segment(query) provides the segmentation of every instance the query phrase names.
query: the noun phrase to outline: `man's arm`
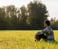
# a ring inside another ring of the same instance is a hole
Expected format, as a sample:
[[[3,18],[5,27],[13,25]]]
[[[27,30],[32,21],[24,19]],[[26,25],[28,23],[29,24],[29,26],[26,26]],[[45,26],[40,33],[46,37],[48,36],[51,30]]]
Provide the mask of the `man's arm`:
[[[37,32],[36,35],[38,35],[43,34],[47,32],[47,29],[44,29],[44,30]]]

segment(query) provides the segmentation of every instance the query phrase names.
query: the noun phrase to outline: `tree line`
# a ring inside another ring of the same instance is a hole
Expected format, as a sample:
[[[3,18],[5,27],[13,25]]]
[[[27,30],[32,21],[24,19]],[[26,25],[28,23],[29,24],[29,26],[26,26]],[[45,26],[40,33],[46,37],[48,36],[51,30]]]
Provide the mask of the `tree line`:
[[[34,1],[36,2],[31,1],[29,4],[28,3],[26,8],[24,5],[19,8],[17,8],[13,5],[6,6],[4,7],[0,7],[0,30],[13,30],[11,29],[16,30],[32,30],[43,29],[44,27],[43,26],[44,20],[46,20],[49,15],[48,14],[47,8],[46,7],[43,3],[39,2]]]
[[[58,30],[58,20],[55,20],[55,18],[53,19],[52,17],[51,19],[50,22],[51,20],[51,25],[53,29]]]

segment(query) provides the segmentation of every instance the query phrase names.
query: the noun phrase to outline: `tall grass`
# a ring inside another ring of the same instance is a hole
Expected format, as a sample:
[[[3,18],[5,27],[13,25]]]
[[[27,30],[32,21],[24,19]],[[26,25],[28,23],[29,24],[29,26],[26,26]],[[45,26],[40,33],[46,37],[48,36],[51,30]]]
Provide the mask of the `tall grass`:
[[[58,49],[58,31],[56,30],[55,29],[54,34],[56,42],[46,42],[43,40],[36,42],[35,41],[34,37],[35,33],[39,30],[32,30],[28,31],[24,30],[26,31],[23,30],[19,31],[21,30],[16,31],[14,30],[10,31],[6,30],[7,31],[0,31],[0,49]]]

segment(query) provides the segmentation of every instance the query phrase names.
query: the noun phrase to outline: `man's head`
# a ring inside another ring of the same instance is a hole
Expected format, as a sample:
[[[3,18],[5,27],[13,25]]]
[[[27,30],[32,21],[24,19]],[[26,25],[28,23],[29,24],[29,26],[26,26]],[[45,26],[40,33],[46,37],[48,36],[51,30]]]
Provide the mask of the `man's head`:
[[[44,27],[46,27],[50,26],[50,22],[51,21],[47,20],[45,21],[44,22]]]

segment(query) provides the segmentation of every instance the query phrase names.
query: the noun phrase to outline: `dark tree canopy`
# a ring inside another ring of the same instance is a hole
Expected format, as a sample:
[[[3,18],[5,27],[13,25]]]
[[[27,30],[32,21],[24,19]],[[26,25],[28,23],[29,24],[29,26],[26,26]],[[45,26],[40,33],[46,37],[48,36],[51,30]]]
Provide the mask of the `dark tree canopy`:
[[[45,15],[48,13],[47,9],[45,5],[39,2],[40,3],[34,2],[35,3],[31,2],[28,4],[28,8],[30,20],[30,24],[33,26],[38,27],[42,27],[44,22],[44,20],[46,20],[48,16],[49,15]]]
[[[31,2],[26,6],[28,7],[22,6],[19,8],[17,8],[13,5],[11,5],[0,8],[0,29],[18,29],[22,30],[29,29],[29,30],[34,29],[42,29],[43,27],[44,20],[46,20],[48,16],[47,13],[48,15],[48,13],[47,9],[45,5],[39,2],[33,1],[35,2]]]

